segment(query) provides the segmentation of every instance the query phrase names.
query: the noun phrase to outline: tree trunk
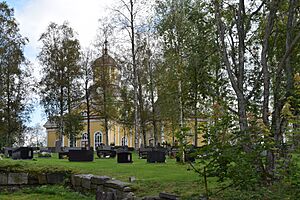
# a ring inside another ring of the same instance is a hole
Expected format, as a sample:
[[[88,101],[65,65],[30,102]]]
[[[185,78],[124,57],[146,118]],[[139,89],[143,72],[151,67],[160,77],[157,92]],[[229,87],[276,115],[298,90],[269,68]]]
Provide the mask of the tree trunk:
[[[88,72],[87,70],[86,75],[87,80],[85,82],[85,94],[86,100],[87,114],[86,112],[87,116],[87,126],[88,142],[88,148],[92,147],[91,146],[90,128],[90,94],[88,86]]]
[[[272,1],[270,7],[270,11],[268,16],[267,23],[265,28],[265,32],[263,40],[261,58],[261,62],[263,74],[263,100],[262,115],[263,121],[266,127],[269,127],[269,111],[270,81],[270,72],[269,72],[267,56],[269,49],[269,39],[272,33],[274,22],[276,15],[276,1]]]
[[[104,110],[103,108],[104,116],[104,120],[105,136],[105,141],[106,145],[109,145],[109,141],[108,130],[109,129],[108,126],[108,115],[107,111],[108,113],[107,108],[107,85],[108,84],[104,83],[103,92],[103,97],[104,103],[103,101],[104,105],[103,103]],[[105,76],[103,80],[105,83]]]
[[[135,38],[134,19],[134,5],[133,0],[130,0],[130,18],[131,44],[132,63],[133,68],[134,86],[134,138],[135,148],[136,150],[139,146],[138,135],[138,128],[139,124],[138,115],[138,92],[137,73],[136,59],[135,50]]]
[[[239,49],[239,58],[238,69],[236,75],[237,77],[234,76],[228,55],[225,40],[225,29],[222,21],[219,2],[216,0],[214,4],[215,6],[215,13],[218,29],[218,33],[220,40],[220,49],[223,60],[233,89],[236,95],[238,104],[238,113],[240,132],[247,135],[248,126],[248,122],[246,112],[247,103],[245,97],[243,84],[244,80],[244,64],[245,60],[244,56],[245,48],[244,42],[245,34],[243,22],[244,20],[244,1],[240,0],[239,3],[238,19],[238,23]],[[250,151],[246,144],[244,147],[246,151]]]
[[[148,55],[149,59],[148,66],[149,70],[150,84],[150,94],[152,110],[152,118],[153,132],[154,144],[156,147],[158,140],[157,135],[157,131],[156,114],[155,103],[154,96],[154,92],[153,75],[153,70],[151,66],[150,59],[150,55]]]
[[[140,124],[140,130],[141,134],[143,137],[143,142],[144,146],[147,146],[147,137],[145,127],[145,117],[143,113],[144,111],[144,105],[142,91],[142,85],[140,77],[140,75],[139,74],[137,78],[138,80],[138,96],[139,108]]]
[[[63,96],[64,98],[64,93],[63,89],[64,89],[62,85],[60,87],[60,125],[59,140],[62,147],[64,146],[63,141],[63,134],[64,130],[63,126],[63,122],[64,108],[63,110],[64,106],[64,100]],[[62,74],[61,76],[61,81],[62,79]]]

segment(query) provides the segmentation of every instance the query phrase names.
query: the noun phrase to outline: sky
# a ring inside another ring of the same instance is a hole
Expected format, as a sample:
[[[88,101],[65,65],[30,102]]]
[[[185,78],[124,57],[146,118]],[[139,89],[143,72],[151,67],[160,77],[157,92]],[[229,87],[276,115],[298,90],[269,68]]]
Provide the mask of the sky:
[[[19,23],[20,32],[23,37],[27,37],[29,41],[24,50],[25,56],[33,64],[34,70],[33,75],[39,79],[41,68],[36,58],[41,48],[41,43],[38,41],[40,36],[46,29],[50,22],[54,22],[61,25],[64,21],[68,21],[71,27],[77,32],[79,41],[80,41],[82,48],[89,47],[96,38],[98,27],[99,29],[99,22],[97,21],[110,13],[110,9],[118,0],[6,0],[6,1],[10,7],[14,8],[16,21]],[[33,126],[38,123],[43,124],[47,121],[42,108],[37,101],[35,104],[35,110],[31,115],[31,121],[29,125]]]

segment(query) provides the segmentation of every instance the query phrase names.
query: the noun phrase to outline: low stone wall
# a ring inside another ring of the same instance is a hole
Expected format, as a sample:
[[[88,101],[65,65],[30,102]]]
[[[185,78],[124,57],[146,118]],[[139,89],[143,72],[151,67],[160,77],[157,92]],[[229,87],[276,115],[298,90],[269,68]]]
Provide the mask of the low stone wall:
[[[34,185],[53,184],[61,184],[65,182],[65,178],[66,174],[62,173],[44,173],[38,174],[34,173],[16,172],[0,172],[0,186],[9,186],[28,185]]]
[[[15,172],[0,172],[0,190],[3,189],[28,186],[51,184],[63,184],[70,185],[76,191],[85,193],[88,192],[96,192],[96,200],[176,200],[180,198],[175,195],[164,193],[160,193],[159,196],[149,197],[144,197],[140,198],[134,196],[133,190],[130,183],[115,180],[107,176],[98,176],[90,174],[75,174],[71,175],[63,172],[59,173],[37,173]]]
[[[75,175],[71,175],[71,184],[73,188],[77,191],[84,192],[89,190],[90,191],[96,191],[98,195],[103,196],[99,199],[103,199],[120,200],[131,199],[135,196],[134,195],[132,188],[131,188],[129,183],[124,182],[117,180],[112,180],[110,177],[106,176],[97,176],[90,174],[79,174]],[[107,197],[105,196],[109,196],[109,198]]]

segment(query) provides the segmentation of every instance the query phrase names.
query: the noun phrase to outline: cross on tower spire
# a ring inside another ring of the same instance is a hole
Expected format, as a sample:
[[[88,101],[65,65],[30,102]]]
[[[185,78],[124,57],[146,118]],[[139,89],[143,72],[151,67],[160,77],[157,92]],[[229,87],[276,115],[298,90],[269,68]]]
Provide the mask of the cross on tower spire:
[[[108,55],[107,54],[108,49],[107,51],[108,42],[107,39],[105,39],[104,44],[104,53],[103,51],[104,55]]]

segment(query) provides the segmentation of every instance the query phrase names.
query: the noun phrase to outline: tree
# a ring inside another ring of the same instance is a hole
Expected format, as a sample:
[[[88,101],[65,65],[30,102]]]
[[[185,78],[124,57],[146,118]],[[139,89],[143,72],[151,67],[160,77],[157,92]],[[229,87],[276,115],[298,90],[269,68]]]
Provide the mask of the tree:
[[[49,119],[55,123],[59,129],[59,141],[62,142],[63,135],[67,135],[73,143],[69,145],[75,145],[75,136],[80,133],[83,128],[81,112],[79,107],[79,101],[82,96],[80,91],[79,80],[81,74],[79,62],[80,58],[80,47],[79,42],[75,37],[73,29],[65,22],[63,25],[58,25],[54,23],[50,23],[46,32],[41,35],[40,40],[43,44],[43,46],[38,58],[43,67],[43,77],[40,83],[41,88],[40,92],[41,96],[41,102]]]
[[[262,181],[271,183],[276,180],[275,175],[278,168],[278,160],[286,158],[284,151],[283,135],[286,130],[286,120],[281,114],[282,109],[288,93],[290,93],[292,86],[291,66],[289,60],[293,49],[299,40],[300,34],[292,35],[291,30],[295,29],[296,24],[291,23],[295,14],[295,1],[286,2],[270,1],[253,2],[245,6],[245,1],[241,0],[238,3],[225,1],[214,1],[214,8],[217,25],[220,54],[228,75],[234,93],[234,97],[237,102],[237,116],[239,120],[239,128],[241,144],[246,155],[253,155],[256,151],[257,155],[250,159],[249,161],[259,172]],[[253,138],[260,139],[252,135],[254,129],[260,134],[265,134],[264,138],[270,142],[267,149],[267,164],[263,165],[263,159],[255,147]],[[254,116],[256,123],[262,118],[263,126],[253,122],[249,116]],[[277,30],[282,22],[286,25],[280,34]],[[284,16],[283,20],[277,17],[278,12]],[[270,115],[270,105],[273,109],[272,115]],[[285,75],[288,81],[282,80]],[[286,41],[283,48],[282,41]],[[286,32],[286,37],[281,34]],[[258,113],[256,108],[261,108]],[[255,28],[259,24],[259,29]],[[275,25],[279,26],[275,30]],[[263,77],[263,82],[259,81]],[[262,9],[267,15],[263,14]],[[285,69],[286,74],[282,73]],[[284,9],[289,7],[288,11]],[[274,99],[271,105],[271,99]],[[260,131],[256,130],[260,127]]]
[[[116,14],[116,18],[114,21],[117,27],[120,29],[121,33],[118,34],[123,37],[122,33],[125,31],[125,33],[128,37],[128,41],[124,42],[124,38],[121,43],[126,43],[126,50],[130,50],[130,55],[124,56],[132,74],[128,77],[133,81],[130,81],[133,87],[134,97],[134,138],[135,148],[138,148],[139,144],[139,133],[143,128],[141,124],[141,118],[140,114],[142,111],[140,103],[142,97],[138,97],[143,93],[141,86],[139,89],[139,84],[138,69],[139,67],[137,61],[137,35],[144,31],[143,20],[140,19],[145,18],[143,11],[147,9],[147,4],[146,2],[130,0],[126,1],[120,0],[120,4],[119,8],[113,10]]]
[[[88,142],[87,146],[89,147],[91,146],[90,131],[90,117],[92,112],[91,108],[92,108],[91,102],[92,104],[91,93],[91,83],[93,79],[92,70],[92,52],[91,50],[87,50],[84,52],[82,52],[81,61],[81,67],[83,78],[82,76],[84,83],[84,89],[85,105],[87,121],[87,128]]]
[[[29,72],[29,64],[26,60],[23,53],[23,48],[28,40],[20,35],[17,21],[14,17],[14,12],[5,2],[1,2],[0,5],[0,128],[0,146],[11,146],[20,138],[22,138],[22,134],[25,127],[24,122],[26,122],[31,109],[29,104],[29,93],[32,92],[32,85],[29,84],[30,73]]]
[[[27,127],[26,131],[25,129],[26,141],[28,146],[42,147],[46,145],[46,137],[45,132],[41,124],[36,124],[32,127]]]

